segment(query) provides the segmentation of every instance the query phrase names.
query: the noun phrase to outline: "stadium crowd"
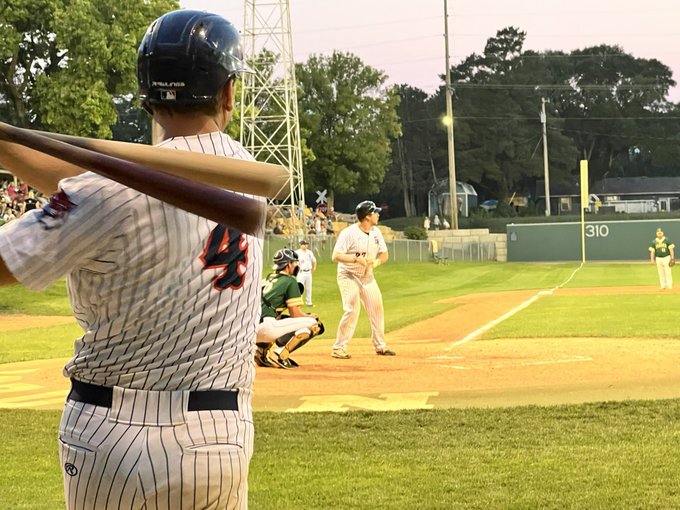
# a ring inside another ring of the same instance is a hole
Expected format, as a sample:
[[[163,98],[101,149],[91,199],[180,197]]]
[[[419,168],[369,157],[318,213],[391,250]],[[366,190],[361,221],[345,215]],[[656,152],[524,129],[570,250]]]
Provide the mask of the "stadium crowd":
[[[10,179],[0,181],[0,225],[8,222],[21,216],[26,212],[36,208],[40,208],[48,202],[39,192],[29,188],[27,184],[17,180]]]

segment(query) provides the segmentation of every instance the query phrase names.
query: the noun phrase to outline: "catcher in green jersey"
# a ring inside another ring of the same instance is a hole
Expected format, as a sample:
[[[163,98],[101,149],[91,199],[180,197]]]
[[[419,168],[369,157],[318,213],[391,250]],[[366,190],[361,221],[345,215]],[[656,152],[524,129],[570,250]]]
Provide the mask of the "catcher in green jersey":
[[[256,330],[256,344],[255,361],[258,366],[267,367],[293,368],[299,365],[290,358],[290,353],[305,345],[310,339],[323,333],[324,327],[317,315],[304,313],[300,308],[303,304],[302,294],[304,287],[298,283],[296,276],[299,270],[297,254],[292,249],[284,248],[275,253],[273,259],[275,272],[267,275],[263,282],[262,293],[262,310],[261,321]]]
[[[673,285],[671,267],[675,264],[674,247],[674,243],[666,238],[662,229],[658,228],[656,232],[656,237],[649,246],[650,260],[651,264],[656,264],[660,282],[660,287],[662,290],[667,289],[672,289]]]

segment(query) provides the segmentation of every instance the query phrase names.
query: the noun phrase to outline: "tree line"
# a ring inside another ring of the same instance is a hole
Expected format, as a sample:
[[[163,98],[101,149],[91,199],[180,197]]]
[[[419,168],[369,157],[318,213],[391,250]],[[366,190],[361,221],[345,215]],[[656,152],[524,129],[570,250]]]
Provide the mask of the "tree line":
[[[545,101],[551,182],[575,179],[579,159],[589,159],[592,181],[608,176],[680,176],[680,105],[666,99],[674,83],[671,70],[659,60],[636,58],[619,46],[603,44],[569,52],[524,50],[525,32],[515,27],[505,27],[489,38],[482,54],[472,54],[451,68],[457,179],[474,185],[481,197],[502,200],[514,194],[532,196],[543,174],[541,104]],[[20,126],[78,135],[142,142],[150,141],[150,123],[136,100],[136,50],[149,20],[179,6],[175,0],[108,0],[69,2],[62,0],[12,0],[0,8],[0,118]],[[407,84],[388,86],[386,73],[363,63],[357,55],[336,51],[329,55],[313,55],[296,66],[305,187],[312,198],[317,190],[327,189],[338,210],[346,210],[359,199],[372,198],[389,207],[391,216],[417,216],[427,212],[427,193],[448,177],[447,130],[443,123],[446,92],[443,75],[440,88],[432,95]]]

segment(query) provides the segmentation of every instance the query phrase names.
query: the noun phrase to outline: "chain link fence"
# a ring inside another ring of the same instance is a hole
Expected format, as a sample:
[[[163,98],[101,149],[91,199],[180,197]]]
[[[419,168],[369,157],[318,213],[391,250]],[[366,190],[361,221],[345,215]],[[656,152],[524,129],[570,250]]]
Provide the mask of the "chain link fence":
[[[496,261],[496,244],[491,241],[479,241],[471,239],[466,242],[455,242],[451,240],[441,239],[436,241],[436,252],[439,258],[450,262],[469,261]],[[428,262],[435,261],[433,253],[433,240],[417,240],[395,239],[386,242],[390,258],[390,263]],[[330,262],[335,241],[334,235],[312,235],[304,238],[309,244],[309,249],[312,250],[318,262]],[[297,249],[302,238],[297,236],[266,235],[265,239],[264,256],[266,261],[270,261],[277,250],[286,247]]]

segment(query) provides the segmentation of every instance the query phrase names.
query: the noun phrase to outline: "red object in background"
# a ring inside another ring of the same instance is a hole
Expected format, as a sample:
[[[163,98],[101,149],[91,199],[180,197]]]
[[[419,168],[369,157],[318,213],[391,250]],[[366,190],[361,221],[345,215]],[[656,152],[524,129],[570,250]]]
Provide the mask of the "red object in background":
[[[28,185],[25,183],[20,184],[19,186],[15,186],[12,182],[7,189],[7,193],[12,201],[25,199],[28,195]]]

